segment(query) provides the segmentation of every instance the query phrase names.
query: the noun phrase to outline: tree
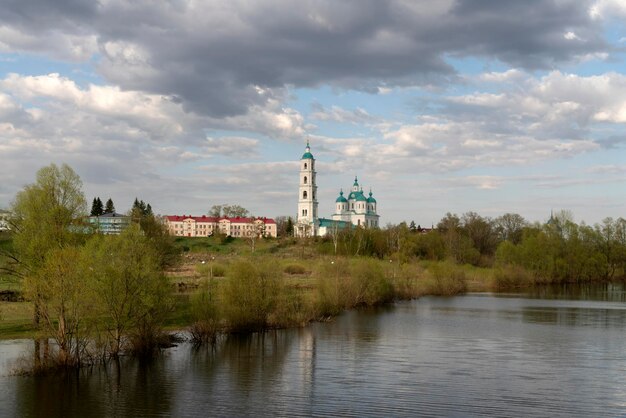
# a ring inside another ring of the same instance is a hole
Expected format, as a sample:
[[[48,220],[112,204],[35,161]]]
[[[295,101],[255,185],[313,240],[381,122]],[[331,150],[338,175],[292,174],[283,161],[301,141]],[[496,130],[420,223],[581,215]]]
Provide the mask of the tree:
[[[232,218],[233,217],[246,217],[250,215],[249,211],[241,206],[237,205],[223,205],[222,210],[223,216],[226,217]]]
[[[115,213],[115,209],[114,204],[111,198],[109,198],[106,203],[105,210],[104,208],[104,213]]]
[[[39,298],[39,313],[41,317],[45,334],[56,341],[58,349],[56,361],[59,366],[80,366],[90,335],[90,324],[92,316],[93,300],[86,295],[87,289],[87,278],[88,273],[84,268],[84,256],[79,247],[53,248],[46,256],[44,263],[35,275],[27,277],[24,284],[24,292],[30,299]]]
[[[417,227],[414,221],[411,221],[409,226],[409,230],[413,233],[417,232]]]
[[[12,262],[11,273],[29,281],[35,291],[28,294],[34,305],[33,320],[35,327],[40,327],[41,316],[44,298],[43,290],[47,276],[40,274],[51,251],[58,250],[81,243],[85,235],[76,233],[72,225],[78,223],[87,214],[87,203],[82,190],[82,183],[78,175],[65,163],[60,167],[54,164],[42,168],[37,172],[35,183],[25,186],[16,196],[11,208],[12,216],[11,220],[14,252],[11,256]],[[36,365],[40,363],[40,342],[35,339],[34,356]]]
[[[230,217],[228,218],[237,217],[247,217],[251,214],[248,210],[238,205],[223,204],[221,205],[213,205],[209,211],[209,216],[214,217]]]
[[[222,205],[213,205],[209,211],[208,214],[210,217],[214,217],[218,218],[222,216]]]
[[[485,218],[479,215],[475,212],[467,212],[462,217],[462,225],[465,233],[471,240],[474,247],[478,250],[481,255],[493,255],[497,246],[497,238],[493,228],[492,222],[489,218]]]
[[[22,275],[33,280],[45,280],[45,276],[40,275],[39,271],[44,264],[49,253],[55,249],[60,249],[81,243],[84,238],[81,234],[77,234],[71,225],[79,222],[86,214],[86,202],[82,189],[82,183],[78,175],[68,166],[64,164],[60,167],[53,164],[42,168],[37,173],[35,183],[25,186],[23,190],[18,193],[12,205],[14,232],[14,246]],[[42,295],[36,293],[31,295],[35,306],[34,321],[39,324],[39,308]]]
[[[90,216],[100,216],[104,213],[104,209],[103,204],[99,197],[97,197],[93,199],[92,206],[90,214]]]
[[[140,351],[149,350],[155,347],[157,337],[164,319],[171,308],[171,293],[168,281],[161,268],[158,254],[148,237],[141,231],[139,225],[132,225],[119,235],[96,236],[87,243],[85,250],[90,256],[91,292],[98,301],[99,317],[104,318],[104,326],[110,338],[110,353],[115,357],[126,347],[126,343],[132,340]]]
[[[494,227],[500,241],[504,241],[506,240],[510,241],[514,244],[518,244],[522,238],[523,229],[529,224],[521,215],[513,213],[507,213],[498,217],[494,221]]]

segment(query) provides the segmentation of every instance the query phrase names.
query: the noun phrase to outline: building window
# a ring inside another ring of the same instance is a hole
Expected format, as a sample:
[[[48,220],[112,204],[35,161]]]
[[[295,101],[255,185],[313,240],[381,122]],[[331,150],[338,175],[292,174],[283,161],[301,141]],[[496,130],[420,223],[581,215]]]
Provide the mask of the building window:
[[[304,169],[307,169],[307,163],[304,163]]]
[[[307,178],[308,177],[304,176],[304,182],[303,180],[304,184],[307,184]]]
[[[304,191],[303,194],[303,199],[307,199],[307,191]]]

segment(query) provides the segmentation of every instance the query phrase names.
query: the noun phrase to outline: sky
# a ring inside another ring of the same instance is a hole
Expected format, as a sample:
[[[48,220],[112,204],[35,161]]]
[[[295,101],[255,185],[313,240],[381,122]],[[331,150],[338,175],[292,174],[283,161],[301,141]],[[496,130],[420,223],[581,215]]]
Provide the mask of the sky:
[[[492,218],[511,211],[533,221],[546,221],[552,210],[571,210],[575,220],[593,224],[607,217],[626,217],[626,0],[363,0],[163,1],[1,0],[0,29],[0,208],[9,207],[17,192],[35,179],[36,170],[52,163],[67,163],[80,175],[87,200],[112,198],[118,211],[128,210],[136,197],[150,203],[157,213],[203,215],[215,204],[239,204],[258,216],[296,216],[299,161],[308,139],[317,162],[319,215],[330,216],[340,189],[348,190],[357,175],[361,185],[377,199],[381,224],[415,221],[422,226],[434,225],[448,212],[461,214],[471,210]]]

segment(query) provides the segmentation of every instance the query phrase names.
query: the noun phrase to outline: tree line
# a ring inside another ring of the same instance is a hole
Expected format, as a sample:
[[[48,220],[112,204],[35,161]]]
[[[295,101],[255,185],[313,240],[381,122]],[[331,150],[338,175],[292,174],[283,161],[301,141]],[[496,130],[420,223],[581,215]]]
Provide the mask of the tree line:
[[[516,268],[531,276],[535,281],[558,282],[589,280],[609,280],[626,277],[626,219],[607,218],[594,226],[574,222],[571,212],[563,211],[553,215],[547,223],[531,223],[518,214],[510,213],[494,218],[484,217],[474,212],[468,212],[462,215],[447,213],[432,230],[413,228],[404,222],[397,225],[389,225],[381,229],[370,229],[358,228],[330,231],[328,235],[318,240],[317,246],[320,253],[397,259],[403,263],[412,259],[437,260],[449,259],[459,264],[468,264],[481,267]]]

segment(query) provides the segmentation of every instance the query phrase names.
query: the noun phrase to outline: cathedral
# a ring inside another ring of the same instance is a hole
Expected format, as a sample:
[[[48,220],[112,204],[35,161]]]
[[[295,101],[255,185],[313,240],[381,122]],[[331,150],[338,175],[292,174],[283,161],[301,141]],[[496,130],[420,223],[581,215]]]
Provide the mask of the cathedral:
[[[343,229],[349,227],[366,227],[370,228],[379,226],[379,216],[377,212],[377,202],[370,189],[368,197],[365,196],[363,189],[359,184],[356,176],[347,199],[342,188],[335,203],[335,212],[330,219],[318,217],[318,208],[315,163],[308,141],[304,153],[301,158],[300,165],[299,192],[297,221],[295,227],[295,234],[300,237],[311,236],[324,236],[331,230]]]

